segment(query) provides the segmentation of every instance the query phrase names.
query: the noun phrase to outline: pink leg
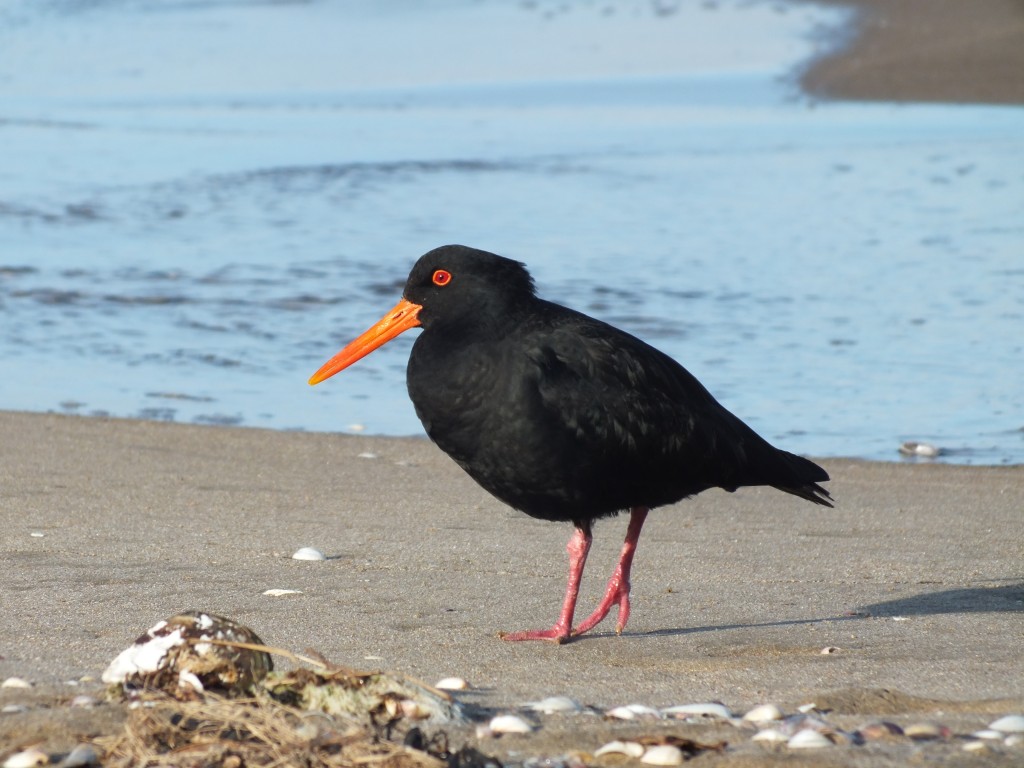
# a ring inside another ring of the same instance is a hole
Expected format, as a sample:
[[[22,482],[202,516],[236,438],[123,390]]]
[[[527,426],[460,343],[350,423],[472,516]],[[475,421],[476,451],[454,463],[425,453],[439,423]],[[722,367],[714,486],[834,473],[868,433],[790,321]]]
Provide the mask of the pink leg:
[[[580,635],[590,630],[604,619],[610,611],[613,605],[618,604],[618,619],[615,631],[620,634],[628,622],[630,610],[630,571],[638,539],[649,509],[645,507],[633,507],[631,511],[631,516],[619,561],[608,583],[604,598],[593,614],[578,625],[572,632],[573,636]]]
[[[553,627],[547,630],[531,630],[498,634],[503,639],[509,641],[540,640],[550,640],[560,644],[567,641],[571,634],[573,618],[583,571],[592,541],[592,536],[589,527],[586,531],[576,528],[566,547],[569,556],[570,566],[566,592],[559,618]]]

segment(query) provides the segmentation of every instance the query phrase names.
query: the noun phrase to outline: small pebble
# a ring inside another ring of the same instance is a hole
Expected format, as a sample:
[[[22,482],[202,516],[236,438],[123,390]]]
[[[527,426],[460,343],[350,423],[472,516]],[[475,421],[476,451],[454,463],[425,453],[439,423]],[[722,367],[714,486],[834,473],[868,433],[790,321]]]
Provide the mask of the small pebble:
[[[639,762],[651,765],[668,766],[674,766],[681,765],[684,760],[684,756],[681,750],[677,747],[673,745],[657,745],[648,748],[641,757]]]
[[[917,740],[945,739],[951,737],[951,732],[947,727],[931,723],[917,723],[906,727],[904,730],[905,735],[912,739]]]
[[[783,719],[783,714],[779,708],[773,704],[764,704],[755,707],[746,713],[742,718],[744,721],[756,723],[776,721]]]
[[[563,696],[552,696],[536,702],[530,702],[524,705],[530,709],[544,714],[565,713],[573,713],[581,711],[581,706],[571,698]]]
[[[33,747],[11,755],[3,764],[3,768],[32,768],[35,766],[44,765],[49,763],[49,758],[47,754]]]
[[[268,596],[276,597],[295,594],[302,594],[300,590],[274,588],[266,590],[261,594]]]
[[[28,689],[32,687],[29,682],[17,677],[9,677],[0,684],[0,688],[7,688]]]
[[[308,561],[321,561],[326,560],[326,556],[320,551],[312,547],[302,547],[295,552],[292,556],[292,559]]]
[[[721,704],[717,703],[697,703],[695,704],[690,704],[671,706],[660,711],[662,715],[670,718],[679,719],[685,719],[695,717],[711,717],[725,719],[731,719],[732,713],[728,708]]]
[[[777,744],[787,742],[790,738],[777,729],[772,728],[760,731],[752,737],[752,741],[764,742],[768,744]]]
[[[993,730],[999,731],[1003,733],[1024,733],[1024,715],[1009,715],[998,719],[990,724],[988,727]]]
[[[467,681],[460,677],[447,677],[437,682],[434,687],[441,690],[467,690],[471,687]]]
[[[28,707],[20,704],[9,704],[0,708],[0,714],[20,714],[29,711]]]
[[[815,730],[806,729],[798,732],[787,740],[787,746],[794,749],[817,748],[832,746],[832,742],[827,737]]]
[[[523,719],[515,715],[500,715],[492,718],[488,725],[490,731],[496,734],[523,734],[531,732],[533,728],[530,724]]]
[[[598,749],[594,754],[595,758],[606,754],[619,754],[634,758],[640,758],[646,751],[644,746],[636,742],[615,740],[607,743]]]
[[[884,721],[869,723],[861,727],[857,732],[865,740],[877,740],[890,738],[904,735],[903,729],[895,723]]]
[[[644,718],[661,719],[661,714],[659,710],[640,704],[631,704],[623,706],[616,707],[606,712],[606,717],[624,720],[632,720]]]
[[[76,746],[59,764],[59,768],[82,768],[83,766],[98,765],[100,762],[100,755],[92,745],[83,743]]]
[[[378,454],[370,452],[365,452],[358,454],[358,458],[370,459],[374,459],[378,458]]]

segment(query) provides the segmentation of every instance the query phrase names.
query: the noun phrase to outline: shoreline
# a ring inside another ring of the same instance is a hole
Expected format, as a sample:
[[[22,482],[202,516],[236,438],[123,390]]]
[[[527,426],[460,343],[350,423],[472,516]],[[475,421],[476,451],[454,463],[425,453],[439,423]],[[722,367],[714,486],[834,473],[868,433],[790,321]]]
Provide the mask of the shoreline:
[[[854,14],[849,27],[838,34],[831,50],[810,62],[797,78],[800,86],[810,97],[833,100],[1009,105],[1024,105],[1024,4],[1016,0],[898,0],[815,0],[816,4],[849,8]]]

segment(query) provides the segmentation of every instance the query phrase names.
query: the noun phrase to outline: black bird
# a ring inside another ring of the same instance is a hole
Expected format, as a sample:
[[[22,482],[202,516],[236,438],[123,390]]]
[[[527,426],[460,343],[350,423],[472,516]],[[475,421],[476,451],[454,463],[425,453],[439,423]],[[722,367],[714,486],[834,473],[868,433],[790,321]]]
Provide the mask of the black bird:
[[[725,408],[679,363],[637,338],[603,322],[537,297],[531,276],[520,262],[464,246],[446,245],[424,254],[411,270],[401,301],[383,318],[324,365],[309,381],[318,384],[412,327],[424,328],[413,347],[407,369],[408,392],[429,437],[487,491],[511,506],[537,519],[572,522],[576,528],[568,543],[570,574],[560,617],[551,629],[503,634],[506,640],[546,639],[561,643],[594,627],[617,605],[619,633],[629,618],[630,570],[637,541],[648,511],[717,486],[731,492],[742,486],[769,486],[831,508],[830,494],[817,483],[830,479],[826,471],[809,460],[775,448]],[[621,556],[598,609],[574,628],[573,619],[594,520],[629,510],[631,515]]]

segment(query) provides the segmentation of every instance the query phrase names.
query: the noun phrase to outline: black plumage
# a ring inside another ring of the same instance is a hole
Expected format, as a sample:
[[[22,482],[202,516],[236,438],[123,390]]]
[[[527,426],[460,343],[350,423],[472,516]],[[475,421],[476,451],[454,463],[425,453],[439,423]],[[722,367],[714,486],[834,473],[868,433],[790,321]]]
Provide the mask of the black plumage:
[[[406,329],[421,324],[423,331],[413,346],[407,372],[409,394],[429,437],[485,489],[511,506],[539,519],[572,522],[578,530],[570,542],[570,586],[559,622],[550,630],[512,634],[509,639],[568,639],[600,621],[618,603],[620,631],[628,616],[629,566],[646,511],[717,486],[731,492],[742,486],[767,485],[829,507],[830,494],[818,484],[829,479],[826,471],[809,460],[775,448],[724,407],[679,363],[641,340],[606,323],[537,297],[531,278],[522,263],[464,246],[443,246],[422,256],[411,271],[400,304],[373,328],[327,363],[310,382],[327,378]],[[589,547],[593,520],[627,510],[634,514],[623,555],[600,609],[573,631],[575,593]]]

